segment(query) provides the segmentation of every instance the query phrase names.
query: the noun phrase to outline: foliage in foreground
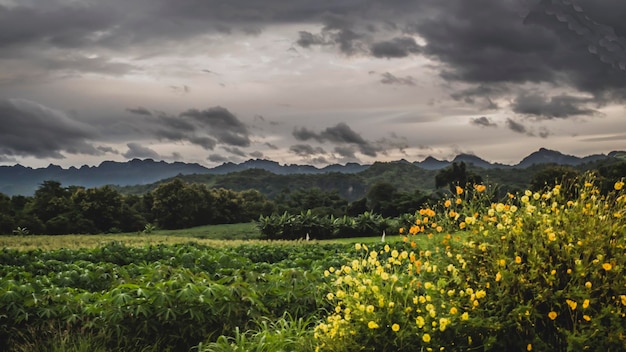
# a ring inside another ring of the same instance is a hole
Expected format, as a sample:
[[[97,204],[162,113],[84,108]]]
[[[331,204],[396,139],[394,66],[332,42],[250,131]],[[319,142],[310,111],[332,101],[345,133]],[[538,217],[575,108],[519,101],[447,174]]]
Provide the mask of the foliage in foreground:
[[[128,247],[113,243],[95,249],[42,251],[20,251],[4,248],[0,253],[0,350],[12,351],[42,351],[63,345],[65,350],[149,351],[186,350],[203,351],[392,351],[619,351],[626,350],[626,198],[623,182],[614,183],[614,190],[603,197],[591,181],[566,189],[557,185],[540,193],[530,191],[495,202],[484,185],[454,189],[454,196],[431,209],[419,210],[410,224],[400,230],[407,235],[405,243],[359,245],[271,244],[216,248],[191,244]],[[416,236],[432,240],[428,246],[422,248]]]
[[[422,210],[420,219],[410,228],[406,245],[375,250],[356,244],[360,253],[343,265],[325,272],[332,282],[327,292],[327,299],[333,308],[327,318],[315,327],[315,336],[319,343],[318,350],[329,351],[414,351],[418,350],[541,351],[626,351],[626,197],[622,190],[624,182],[615,183],[615,191],[602,197],[590,181],[570,190],[576,198],[566,200],[559,185],[540,193],[527,192],[520,196],[510,195],[503,203],[489,203],[484,186],[478,185],[470,192],[457,187],[457,197],[444,202],[439,213],[429,209]],[[432,235],[441,230],[441,223],[471,232],[468,242],[455,241],[450,235],[444,235],[441,245],[432,250],[420,250],[409,245],[412,235]]]
[[[298,322],[299,318],[311,319],[318,314],[321,298],[318,288],[323,278],[319,273],[326,266],[339,264],[346,245],[245,245],[218,249],[193,244],[166,246],[128,247],[111,243],[95,249],[43,251],[39,250],[24,252],[4,248],[0,255],[0,351],[45,350],[47,346],[64,341],[73,346],[87,343],[110,351],[167,350],[186,350],[203,341],[215,341],[220,335],[233,336],[235,331],[246,331],[256,327],[258,321],[276,321],[289,311],[300,328],[311,324]]]

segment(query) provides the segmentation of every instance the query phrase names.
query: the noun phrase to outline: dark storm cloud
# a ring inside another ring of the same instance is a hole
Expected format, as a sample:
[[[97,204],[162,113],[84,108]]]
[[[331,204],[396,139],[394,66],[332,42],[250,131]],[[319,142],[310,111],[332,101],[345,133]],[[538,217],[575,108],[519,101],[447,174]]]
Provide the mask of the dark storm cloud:
[[[147,109],[143,107],[138,107],[136,108],[127,108],[126,111],[131,113],[141,115],[152,116],[152,113]]]
[[[206,159],[212,162],[225,162],[229,161],[229,159],[219,154],[210,154]]]
[[[141,145],[137,143],[132,142],[127,144],[128,151],[122,154],[125,158],[130,159],[138,158],[139,159],[151,159],[158,160],[162,159],[160,155],[155,151],[150,148]]]
[[[484,116],[476,118],[474,118],[470,119],[470,123],[473,125],[484,127],[497,127],[497,124],[492,121],[488,118]]]
[[[377,42],[371,45],[370,50],[373,56],[380,58],[400,58],[408,56],[412,54],[420,52],[420,48],[413,37],[398,37],[391,39],[393,40]]]
[[[295,129],[294,128],[293,135],[297,140],[305,141],[313,139],[319,142],[328,141],[337,144],[345,144],[357,146],[359,151],[360,152],[365,155],[375,157],[381,148],[373,145],[353,130],[345,123],[340,123],[333,127],[329,127],[318,133],[309,130],[305,128]]]
[[[217,144],[217,142],[212,138],[204,136],[192,136],[188,137],[189,142],[200,146],[206,150],[213,150]]]
[[[532,93],[523,93],[516,98],[512,105],[513,111],[520,114],[531,115],[545,119],[560,118],[566,118],[572,116],[591,116],[599,113],[595,110],[585,107],[591,99],[565,95],[554,96],[549,98],[540,94]]]
[[[294,137],[298,140],[302,141],[306,141],[312,139],[314,139],[320,142],[322,141],[321,136],[315,132],[310,130],[305,127],[299,128],[296,127],[292,133]]]
[[[429,5],[428,16],[420,17],[407,28],[423,37],[427,43],[422,50],[425,54],[444,63],[447,67],[440,73],[443,78],[452,82],[465,82],[478,85],[495,83],[522,84],[526,82],[564,84],[593,94],[599,99],[622,99],[626,97],[626,66],[622,67],[622,62],[626,65],[626,53],[622,44],[626,35],[623,18],[626,14],[626,3],[613,0],[609,1],[610,5],[598,5],[597,1],[577,1],[573,3],[565,1],[538,2],[531,8],[519,2],[508,0],[480,0],[474,1],[452,0],[438,3],[426,1]],[[621,15],[607,15],[614,11]]]
[[[106,29],[115,24],[115,19],[113,13],[102,7],[84,4],[48,6],[44,3],[39,6],[5,6],[0,3],[0,48],[10,46],[31,43],[46,44],[62,47],[80,47],[92,41],[91,37],[94,32]]]
[[[502,97],[509,93],[510,89],[504,84],[492,84],[488,86],[483,84],[480,85],[455,91],[450,95],[454,100],[463,101],[466,103],[476,105],[485,110],[495,110],[499,109],[499,105],[495,103],[493,99]]]
[[[319,34],[315,34],[305,31],[300,31],[299,34],[299,38],[297,42],[297,44],[301,46],[302,47],[306,48],[310,47],[314,45],[324,45],[329,44],[323,37],[323,36]]]
[[[355,154],[356,150],[354,148],[347,146],[338,146],[334,148],[334,152],[339,155],[343,158],[353,159],[357,159]]]
[[[381,75],[382,79],[379,81],[384,84],[395,85],[400,85],[415,86],[416,84],[415,78],[411,76],[402,77],[398,77],[388,72],[386,72]]]
[[[527,129],[524,125],[509,118],[506,120],[506,124],[509,129],[517,133],[527,134],[528,133]]]
[[[127,112],[138,115],[133,119],[124,122],[142,135],[175,142],[188,142],[201,147],[206,150],[212,150],[219,145],[234,147],[248,147],[251,143],[250,138],[251,134],[247,126],[228,110],[218,106],[203,110],[189,109],[177,115],[172,115],[159,111],[150,110],[144,107],[126,109]]]
[[[190,109],[180,114],[181,117],[188,117],[194,120],[200,126],[204,129],[206,133],[215,138],[218,142],[233,146],[246,147],[250,146],[250,133],[246,125],[241,122],[235,115],[223,107],[218,106],[203,110]]]
[[[96,133],[91,126],[79,122],[71,118],[66,114],[31,101],[15,99],[0,99],[0,106],[0,155],[9,156],[32,156],[38,158],[51,158],[60,159],[64,158],[63,152],[74,154],[103,155],[103,153],[88,142],[95,137]]]
[[[295,144],[297,145],[292,145],[289,150],[293,153],[300,156],[305,156],[303,157],[319,154],[324,154],[326,153],[324,149],[320,147],[314,147],[308,144]]]

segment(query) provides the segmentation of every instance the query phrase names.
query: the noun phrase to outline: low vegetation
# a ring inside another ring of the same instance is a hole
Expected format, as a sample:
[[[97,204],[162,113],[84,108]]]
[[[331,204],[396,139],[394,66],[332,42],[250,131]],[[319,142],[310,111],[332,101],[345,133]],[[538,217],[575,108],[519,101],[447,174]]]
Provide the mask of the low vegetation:
[[[415,212],[386,237],[371,237],[374,241],[350,243],[307,241],[239,243],[228,247],[193,243],[128,246],[118,242],[103,243],[91,248],[31,249],[4,248],[0,254],[0,349],[10,351],[53,350],[62,346],[64,351],[164,351],[168,350],[221,351],[382,351],[508,351],[618,351],[626,349],[626,192],[623,180],[612,183],[610,189],[590,175],[583,179],[497,197],[497,190],[480,184],[452,188],[453,194]],[[160,236],[157,231],[136,237]]]

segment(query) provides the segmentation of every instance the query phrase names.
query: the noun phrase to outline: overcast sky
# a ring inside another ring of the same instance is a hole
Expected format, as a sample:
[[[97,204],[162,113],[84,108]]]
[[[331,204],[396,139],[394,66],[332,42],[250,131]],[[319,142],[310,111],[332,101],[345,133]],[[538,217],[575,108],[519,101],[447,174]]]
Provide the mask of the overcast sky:
[[[125,0],[0,0],[0,165],[46,166],[51,163],[63,166],[97,165],[104,160],[124,161],[135,158],[192,162],[210,166],[256,158],[320,166],[335,163],[400,160],[421,161],[428,155],[447,160],[460,153],[474,154],[492,162],[513,164],[542,147],[580,156],[626,149],[626,0]]]

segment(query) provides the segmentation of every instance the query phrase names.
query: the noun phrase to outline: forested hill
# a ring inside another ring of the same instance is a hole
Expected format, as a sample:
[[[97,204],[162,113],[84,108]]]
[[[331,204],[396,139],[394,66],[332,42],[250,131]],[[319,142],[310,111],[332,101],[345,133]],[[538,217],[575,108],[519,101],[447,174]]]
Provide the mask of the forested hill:
[[[0,193],[10,196],[17,195],[32,195],[44,181],[53,180],[64,184],[91,188],[106,185],[116,185],[131,193],[137,193],[154,188],[154,184],[178,176],[212,186],[233,189],[258,189],[270,197],[286,188],[305,188],[336,189],[349,200],[362,196],[368,186],[383,181],[391,183],[405,191],[434,189],[434,176],[438,171],[456,163],[465,163],[468,167],[478,169],[477,173],[494,182],[524,186],[532,176],[533,170],[552,164],[572,166],[579,169],[592,168],[599,163],[608,163],[625,160],[626,152],[614,152],[581,158],[542,148],[526,157],[517,165],[492,164],[476,156],[461,153],[451,161],[441,160],[429,157],[420,162],[410,162],[405,160],[367,165],[352,163],[344,165],[330,165],[320,169],[309,165],[284,165],[268,160],[249,160],[240,164],[226,163],[214,168],[208,168],[201,165],[178,162],[170,163],[148,159],[142,160],[136,159],[126,162],[106,161],[97,166],[87,166],[65,169],[55,165],[35,169],[19,165],[9,166],[0,166]]]
[[[392,184],[399,192],[411,193],[417,190],[427,195],[436,191],[435,177],[444,169],[427,170],[408,162],[376,162],[365,170],[357,173],[343,173],[333,172],[321,174],[300,174],[282,175],[259,169],[252,169],[221,175],[204,174],[182,175],[162,180],[153,184],[121,187],[116,188],[122,193],[139,195],[147,193],[162,184],[177,178],[189,183],[203,184],[211,188],[222,188],[238,191],[253,189],[257,190],[270,199],[286,191],[316,188],[325,191],[335,191],[343,198],[352,201],[363,198],[373,185],[384,183]],[[615,158],[591,162],[575,166],[566,166],[554,164],[537,164],[524,168],[483,168],[467,165],[468,174],[480,176],[485,183],[498,185],[504,190],[512,192],[527,189],[533,180],[552,177],[551,175],[562,175],[570,170],[575,173],[581,173],[590,170],[601,170],[605,173],[612,173],[611,178],[626,177],[626,161]]]

